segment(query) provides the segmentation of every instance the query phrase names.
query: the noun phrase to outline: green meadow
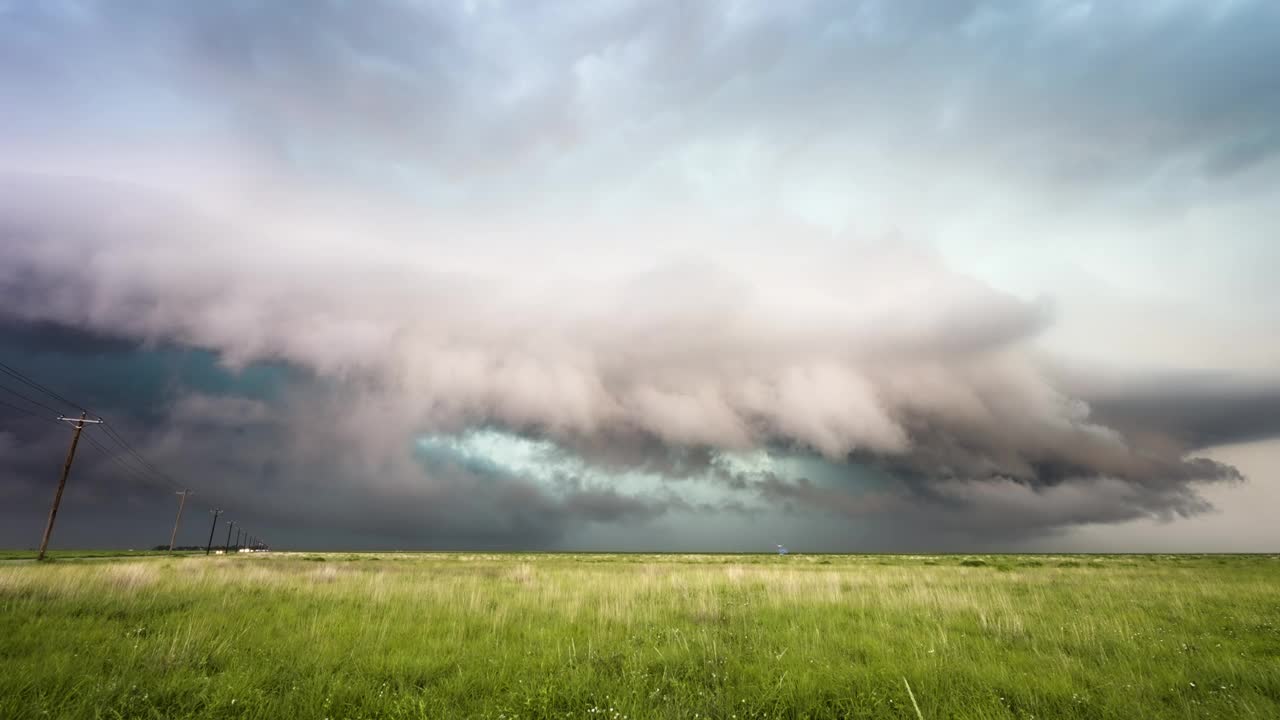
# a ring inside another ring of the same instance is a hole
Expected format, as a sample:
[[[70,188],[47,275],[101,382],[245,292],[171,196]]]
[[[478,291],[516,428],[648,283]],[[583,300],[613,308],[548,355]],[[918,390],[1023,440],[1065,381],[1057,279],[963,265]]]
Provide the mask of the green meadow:
[[[0,718],[305,718],[316,720],[395,718],[909,718],[1280,718],[1280,556],[778,556],[535,554],[262,554],[225,557],[147,555],[78,559],[73,552],[38,565],[13,552],[0,562]]]

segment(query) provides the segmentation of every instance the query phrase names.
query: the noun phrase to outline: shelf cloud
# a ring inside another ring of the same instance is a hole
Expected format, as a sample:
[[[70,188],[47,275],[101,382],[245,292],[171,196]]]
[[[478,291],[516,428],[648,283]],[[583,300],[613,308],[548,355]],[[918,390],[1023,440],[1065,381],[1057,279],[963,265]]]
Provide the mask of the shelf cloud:
[[[661,4],[621,2],[592,8],[488,2],[429,7],[397,2],[293,7],[267,3],[0,6],[0,171],[0,339],[12,364],[52,359],[50,385],[95,380],[113,387],[104,400],[151,458],[257,513],[410,544],[575,546],[585,529],[649,527],[721,522],[729,546],[763,521],[838,549],[840,527],[875,527],[885,547],[958,537],[1014,544],[1074,527],[1205,514],[1213,490],[1246,481],[1240,470],[1203,454],[1212,447],[1280,435],[1280,344],[1264,331],[1280,300],[1257,269],[1273,261],[1277,174],[1276,11],[1269,3],[868,3],[702,3],[687,16]],[[0,492],[27,496],[35,470],[16,448],[45,446],[37,431],[16,420],[0,431]],[[101,503],[143,494],[124,475],[99,488]],[[163,364],[175,352],[212,358],[197,374]],[[1215,354],[1226,333],[1242,342]]]

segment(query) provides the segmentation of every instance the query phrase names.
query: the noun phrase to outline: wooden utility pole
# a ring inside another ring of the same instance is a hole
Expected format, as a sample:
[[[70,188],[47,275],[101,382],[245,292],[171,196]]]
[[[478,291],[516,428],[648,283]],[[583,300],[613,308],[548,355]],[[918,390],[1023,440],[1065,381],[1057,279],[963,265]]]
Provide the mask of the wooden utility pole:
[[[227,521],[228,525],[228,529],[227,538],[224,545],[224,554],[229,553],[231,537],[231,531],[236,525],[235,521]]]
[[[210,511],[213,517],[210,533],[206,549],[206,555],[210,554],[213,536],[216,529],[216,525],[218,518],[223,512],[221,509],[214,509]]]
[[[37,559],[39,561],[44,560],[60,503],[74,458],[80,435],[86,423],[101,423],[101,420],[86,420],[87,413],[83,412],[78,419],[74,418],[59,417],[58,420],[73,422],[73,435],[44,531]]]
[[[169,546],[169,551],[172,552],[174,548],[177,533],[186,497],[193,492],[187,489],[175,494],[180,495],[180,502],[171,536],[171,540]]]

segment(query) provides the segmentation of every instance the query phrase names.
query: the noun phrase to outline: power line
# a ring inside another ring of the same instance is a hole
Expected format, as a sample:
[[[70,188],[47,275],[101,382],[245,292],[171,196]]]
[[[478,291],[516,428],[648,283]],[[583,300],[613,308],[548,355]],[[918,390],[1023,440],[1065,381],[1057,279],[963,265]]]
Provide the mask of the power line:
[[[175,487],[181,487],[178,483],[147,460],[112,427],[104,421],[99,423],[110,439],[121,447],[143,470],[134,472],[145,477],[149,473],[164,482]],[[0,361],[0,372],[13,378],[59,401],[76,408],[88,415],[87,409],[35,380],[13,367]],[[56,416],[62,416],[60,411],[1,384],[0,388],[51,412]],[[116,457],[94,440],[94,445],[109,455]],[[123,460],[116,460],[124,465]]]
[[[72,401],[30,378],[16,369],[0,361],[0,371],[57,400],[83,412],[89,414],[88,410],[79,404]]]
[[[118,453],[114,453],[90,436],[85,434],[84,439],[109,458],[131,473],[135,478],[150,481],[150,477],[136,468],[127,464],[120,458]],[[0,400],[0,405],[22,413],[28,416],[57,422],[57,418],[50,418],[22,407]],[[22,398],[53,412],[57,416],[61,414],[55,410],[0,384],[0,389],[7,390]],[[169,482],[167,478],[160,476],[162,480]]]
[[[56,417],[62,415],[62,412],[43,403],[25,395],[4,385],[0,385],[0,390],[3,390],[26,401],[49,411]]]
[[[0,399],[0,405],[17,411],[31,417],[51,420],[53,419],[46,416],[4,401]]]
[[[112,452],[112,456],[118,463],[134,472],[138,476],[154,482],[159,481],[177,487],[177,483],[164,474],[157,471],[154,467],[142,460],[140,456],[121,445],[122,451]],[[119,445],[119,441],[115,440],[108,432],[107,438]],[[105,428],[105,421],[99,427]],[[126,460],[131,460],[136,464],[131,464]]]
[[[118,444],[123,448],[141,465],[156,475],[173,485],[180,487],[179,485],[148,461],[126,441],[119,434],[110,424],[104,422],[102,425],[103,430]]]
[[[120,458],[119,453],[114,453],[90,435],[86,434],[82,438],[92,445],[109,459],[113,461],[123,470],[131,474],[132,478],[145,484],[156,484],[156,479],[143,473],[133,466],[128,464]]]

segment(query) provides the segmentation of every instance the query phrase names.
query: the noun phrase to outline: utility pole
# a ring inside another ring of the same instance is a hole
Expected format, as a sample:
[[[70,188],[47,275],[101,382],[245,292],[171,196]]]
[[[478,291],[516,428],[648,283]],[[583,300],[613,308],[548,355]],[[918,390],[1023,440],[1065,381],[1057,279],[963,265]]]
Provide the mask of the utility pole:
[[[179,524],[186,498],[192,491],[187,489],[175,494],[180,495],[180,502],[169,546],[169,551],[172,552],[175,546],[176,534],[178,530]]]
[[[224,544],[224,554],[228,553],[230,548],[231,532],[236,525],[235,521],[227,521],[228,525],[228,529],[227,538]]]
[[[237,528],[235,548],[237,552],[240,550],[241,544],[242,528]]]
[[[214,509],[210,511],[213,517],[210,533],[206,550],[206,555],[210,555],[212,541],[218,518],[223,512],[221,509]]]
[[[86,420],[87,412],[83,412],[78,419],[59,416],[58,420],[62,421],[73,422],[74,431],[70,445],[44,531],[37,559],[39,561],[44,559],[65,486],[72,464],[80,435],[86,423],[101,423],[102,419],[92,420]]]

